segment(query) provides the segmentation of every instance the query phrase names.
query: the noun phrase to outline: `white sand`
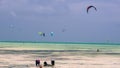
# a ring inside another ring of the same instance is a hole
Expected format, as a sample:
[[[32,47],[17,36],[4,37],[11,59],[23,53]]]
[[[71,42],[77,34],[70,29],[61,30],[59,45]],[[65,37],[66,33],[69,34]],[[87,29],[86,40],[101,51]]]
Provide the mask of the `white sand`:
[[[38,54],[32,53],[31,52],[23,53],[18,52],[14,53],[14,54],[10,52],[11,53],[2,53],[5,52],[6,51],[3,51],[3,52],[0,52],[0,68],[36,68],[35,64],[35,60],[39,58],[41,60],[41,64],[43,64],[44,61],[46,61],[50,64],[51,57],[53,60],[54,58],[56,62],[55,67],[58,68],[120,68],[120,60],[119,55],[114,55],[110,54],[112,55],[101,54],[97,53],[99,54],[88,54],[78,53],[78,51],[76,55],[75,52],[71,53],[67,52],[56,52],[48,54],[45,52],[47,54],[41,54],[43,53]],[[53,68],[51,67],[42,67],[45,68]],[[43,56],[48,56],[46,57]]]

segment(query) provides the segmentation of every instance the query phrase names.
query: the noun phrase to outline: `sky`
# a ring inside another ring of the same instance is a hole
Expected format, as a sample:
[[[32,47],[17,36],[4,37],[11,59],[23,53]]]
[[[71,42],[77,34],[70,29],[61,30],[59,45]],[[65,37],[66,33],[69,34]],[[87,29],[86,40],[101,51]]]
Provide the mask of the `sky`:
[[[103,42],[119,43],[120,41],[120,0],[0,0],[0,41],[35,41],[58,42],[95,42],[101,43],[99,42],[105,43]],[[97,11],[95,11],[92,7],[89,11],[89,13],[86,12],[87,7],[89,6],[92,5],[96,7],[97,9]],[[43,32],[47,35],[44,37],[43,37],[38,34],[38,32]],[[55,34],[52,36],[50,36],[50,32],[52,32]]]

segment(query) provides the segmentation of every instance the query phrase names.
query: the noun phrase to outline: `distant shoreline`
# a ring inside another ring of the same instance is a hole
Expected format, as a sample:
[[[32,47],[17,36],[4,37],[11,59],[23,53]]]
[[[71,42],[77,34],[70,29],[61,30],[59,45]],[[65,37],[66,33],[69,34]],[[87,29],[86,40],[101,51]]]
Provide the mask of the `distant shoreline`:
[[[46,43],[51,44],[93,44],[93,45],[97,44],[98,46],[98,44],[103,45],[120,45],[120,43],[102,43],[90,42],[45,42],[33,41],[0,41],[0,42],[13,43],[43,43],[48,44]]]

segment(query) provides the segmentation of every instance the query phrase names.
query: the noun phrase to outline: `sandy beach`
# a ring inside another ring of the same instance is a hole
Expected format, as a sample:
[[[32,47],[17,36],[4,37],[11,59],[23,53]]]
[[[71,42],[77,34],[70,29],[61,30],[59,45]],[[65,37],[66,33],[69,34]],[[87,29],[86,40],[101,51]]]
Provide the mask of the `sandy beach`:
[[[35,44],[33,45],[36,47],[30,47],[34,44],[29,45],[27,44],[22,45],[24,44],[19,45],[21,44],[18,43],[14,44],[9,43],[9,45],[5,43],[3,45],[1,42],[0,47],[0,68],[39,68],[35,66],[35,61],[36,59],[40,59],[41,63],[42,66],[43,64],[43,62],[46,61],[49,65],[52,58],[53,59],[55,60],[55,68],[120,68],[120,55],[119,48],[118,46],[110,47],[111,45],[107,47],[108,46],[104,46],[104,47],[100,45],[100,47],[86,46],[84,44],[84,48],[82,45],[78,44],[77,44],[78,46],[75,46],[75,44],[68,46],[69,44],[67,46],[63,45],[64,44],[56,45],[50,44],[46,44],[47,47],[43,48],[42,45],[45,46],[45,44],[39,44],[38,48]],[[99,48],[100,50],[98,53],[96,50],[96,48]],[[52,67],[45,67],[43,66],[43,68],[54,68]],[[74,46],[74,50],[70,49],[69,47],[73,48]],[[55,47],[52,49],[50,49],[50,47]],[[60,50],[60,45],[62,48]],[[41,46],[41,49],[36,49],[39,48],[40,48]],[[67,49],[63,49],[66,47]],[[55,48],[59,48],[59,49],[55,49]],[[62,46],[66,46],[65,47],[64,47]],[[79,46],[79,48],[77,47]],[[52,45],[54,46],[51,46]],[[46,48],[48,49],[45,49]],[[93,48],[95,49],[92,49]],[[114,50],[111,50],[112,49]]]
[[[120,53],[106,53],[93,51],[93,52],[88,51],[84,52],[86,51],[76,50],[40,50],[28,49],[30,48],[26,49],[23,49],[19,48],[21,49],[13,48],[0,48],[0,68],[38,68],[35,65],[35,61],[36,59],[40,59],[41,61],[42,66],[43,64],[43,62],[46,61],[50,64],[51,59],[54,59],[56,63],[55,64],[55,68],[120,68],[120,60],[119,56],[120,58]],[[53,68],[51,67],[42,67],[45,68]]]

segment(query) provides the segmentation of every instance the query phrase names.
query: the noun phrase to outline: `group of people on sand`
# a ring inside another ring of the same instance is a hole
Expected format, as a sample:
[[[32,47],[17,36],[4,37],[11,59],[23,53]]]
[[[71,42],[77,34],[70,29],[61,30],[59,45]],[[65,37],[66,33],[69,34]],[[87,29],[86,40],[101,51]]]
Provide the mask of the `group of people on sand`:
[[[42,67],[41,63],[40,65],[40,60],[35,60],[36,67],[43,68],[43,66],[54,66],[55,65],[55,61],[53,60],[51,60],[51,64],[48,64],[45,60]]]

